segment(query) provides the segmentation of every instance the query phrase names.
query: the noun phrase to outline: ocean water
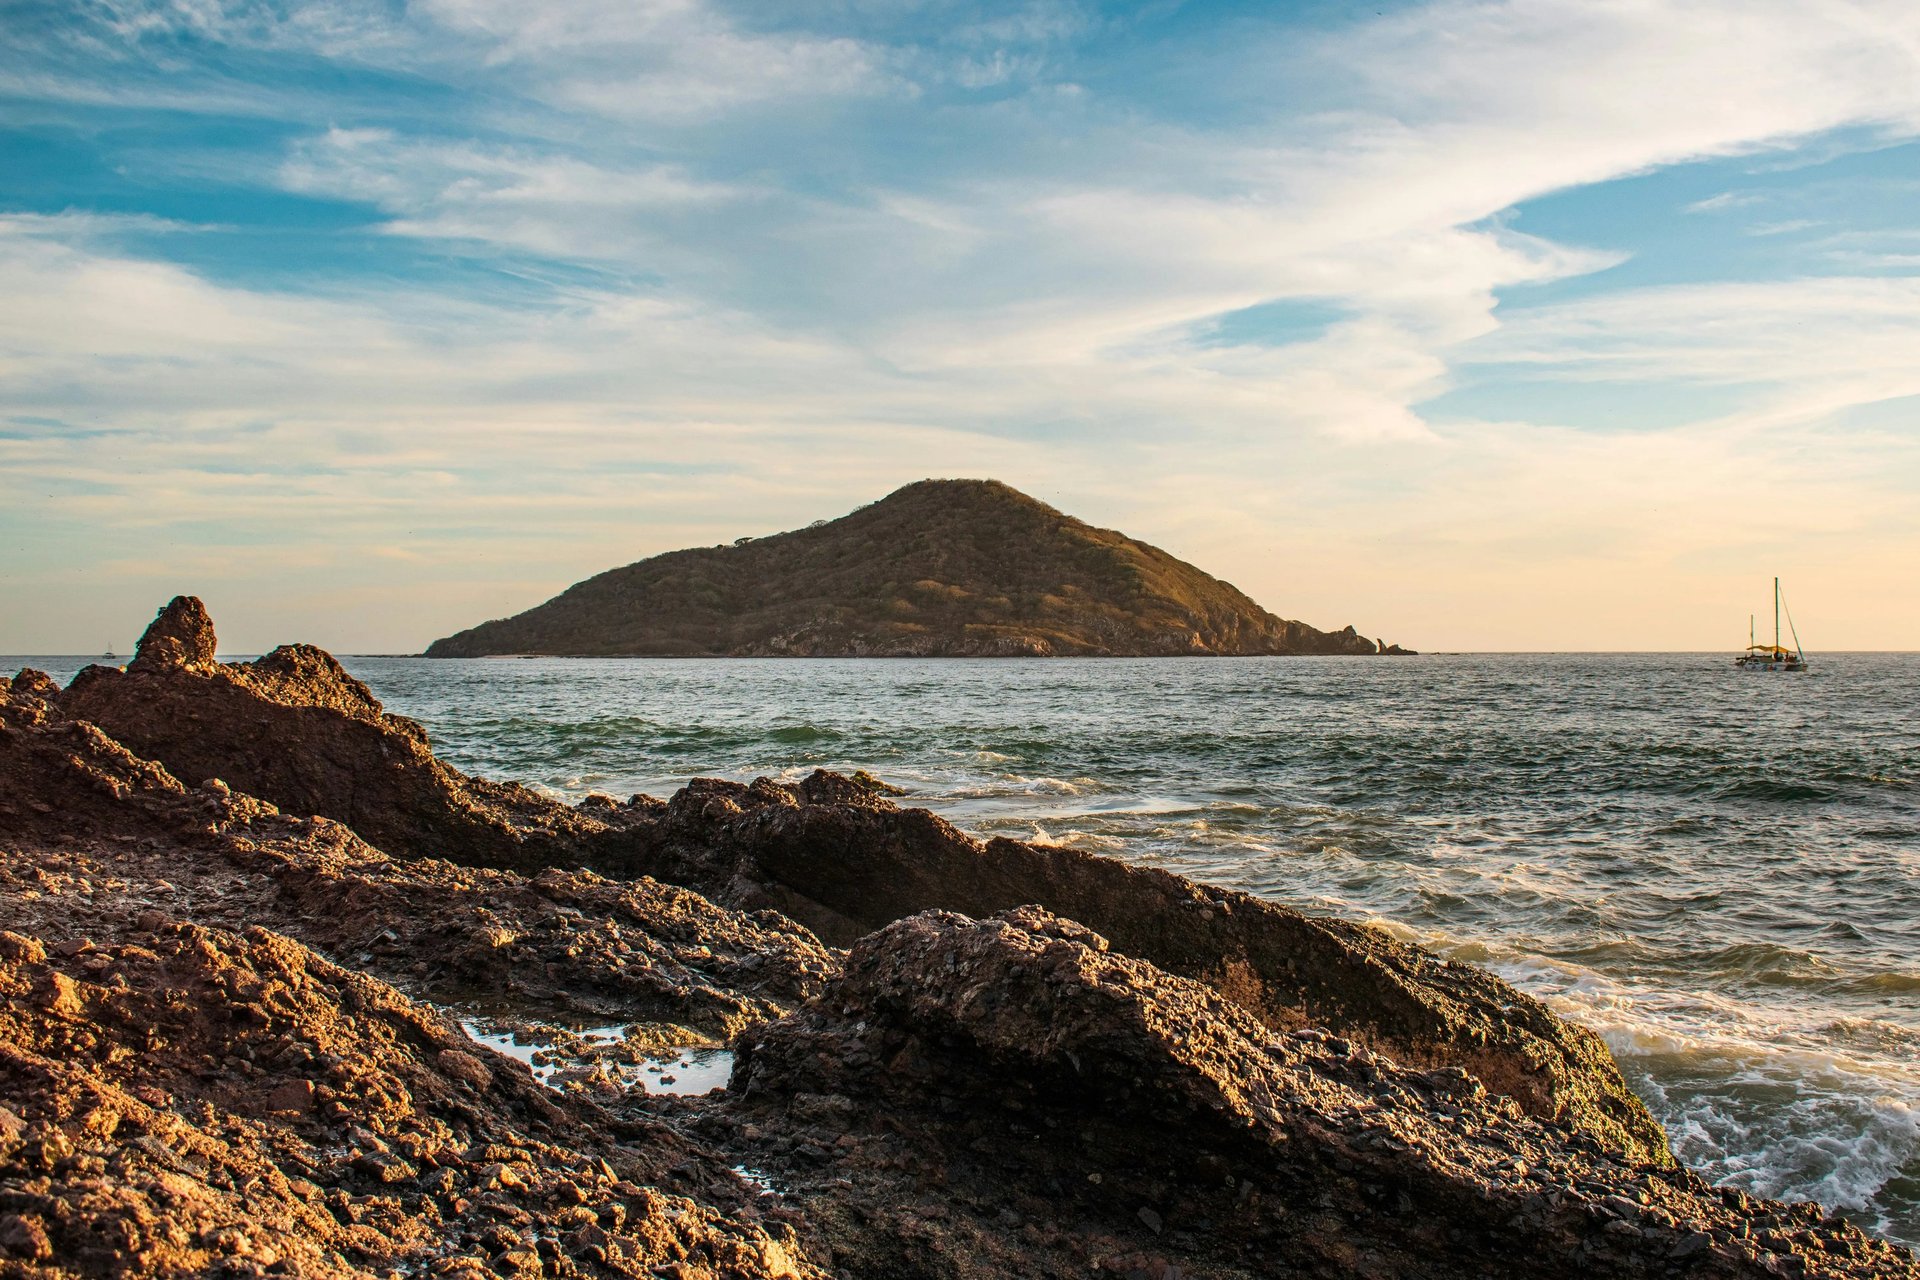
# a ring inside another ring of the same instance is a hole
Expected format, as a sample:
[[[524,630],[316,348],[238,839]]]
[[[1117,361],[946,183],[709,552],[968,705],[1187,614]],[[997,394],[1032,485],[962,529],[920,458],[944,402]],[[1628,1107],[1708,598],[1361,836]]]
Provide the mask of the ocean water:
[[[1813,675],[1742,674],[1719,655],[1438,655],[1406,659],[916,660],[501,660],[343,659],[393,710],[422,720],[443,757],[471,772],[528,782],[570,799],[592,792],[669,794],[692,775],[793,777],[817,767],[871,770],[967,830],[1077,846],[1254,893],[1306,910],[1366,920],[1441,954],[1486,966],[1602,1035],[1687,1162],[1710,1178],[1766,1196],[1818,1200],[1893,1238],[1920,1244],[1920,655],[1817,655]]]

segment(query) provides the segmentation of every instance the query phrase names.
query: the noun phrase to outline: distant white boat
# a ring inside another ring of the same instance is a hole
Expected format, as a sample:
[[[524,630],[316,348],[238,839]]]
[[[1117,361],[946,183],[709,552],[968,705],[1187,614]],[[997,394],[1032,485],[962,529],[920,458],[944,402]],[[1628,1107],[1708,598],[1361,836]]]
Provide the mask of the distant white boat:
[[[1740,670],[1775,672],[1804,672],[1807,665],[1789,611],[1786,618],[1789,633],[1795,642],[1791,649],[1782,645],[1780,628],[1783,604],[1779,578],[1775,576],[1774,586],[1775,636],[1771,645],[1757,643],[1755,636],[1755,618],[1750,614],[1750,643],[1745,652],[1735,659],[1735,666]]]

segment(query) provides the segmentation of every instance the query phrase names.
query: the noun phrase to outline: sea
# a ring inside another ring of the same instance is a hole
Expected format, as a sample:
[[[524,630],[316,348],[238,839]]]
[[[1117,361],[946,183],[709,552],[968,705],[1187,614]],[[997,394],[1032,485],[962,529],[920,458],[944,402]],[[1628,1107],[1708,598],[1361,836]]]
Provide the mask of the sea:
[[[692,776],[796,778],[815,768],[867,769],[967,831],[1080,848],[1262,896],[1304,911],[1361,920],[1443,956],[1484,966],[1602,1036],[1686,1163],[1712,1180],[1768,1197],[1817,1201],[1890,1238],[1920,1245],[1920,654],[1816,655],[1807,674],[1736,672],[1728,655],[1427,655],[1405,658],[827,660],[342,658],[392,710],[424,722],[441,757],[471,773],[526,782],[558,796],[670,794]],[[80,662],[33,659],[64,679]]]

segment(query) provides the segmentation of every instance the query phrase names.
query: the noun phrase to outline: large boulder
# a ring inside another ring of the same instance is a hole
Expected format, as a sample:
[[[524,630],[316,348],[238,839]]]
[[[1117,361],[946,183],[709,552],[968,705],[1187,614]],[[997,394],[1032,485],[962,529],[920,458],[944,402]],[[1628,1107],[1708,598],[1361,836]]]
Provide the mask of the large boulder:
[[[840,946],[915,912],[942,908],[981,918],[1030,902],[1096,930],[1118,951],[1211,986],[1274,1030],[1326,1027],[1408,1067],[1459,1067],[1538,1118],[1569,1124],[1626,1157],[1671,1164],[1666,1135],[1630,1090],[1603,1042],[1482,969],[1448,962],[1363,925],[1306,915],[1256,897],[1074,850],[1001,839],[979,842],[924,809],[899,809],[871,789],[826,773],[790,785],[697,780],[670,801],[665,821],[647,834],[655,843],[642,861],[662,877],[694,885],[739,907],[774,907]]]
[[[800,1012],[748,1038],[730,1089],[739,1102],[708,1124],[829,1232],[840,1264],[856,1275],[1041,1275],[1470,1277],[1871,1275],[1912,1277],[1913,1257],[1811,1207],[1753,1201],[1662,1162],[1625,1160],[1569,1127],[1532,1118],[1458,1069],[1413,1070],[1318,1029],[1279,1033],[1215,990],[1119,953],[1085,927],[1029,906],[982,922],[938,911],[907,918],[863,940],[849,956],[844,977]]]

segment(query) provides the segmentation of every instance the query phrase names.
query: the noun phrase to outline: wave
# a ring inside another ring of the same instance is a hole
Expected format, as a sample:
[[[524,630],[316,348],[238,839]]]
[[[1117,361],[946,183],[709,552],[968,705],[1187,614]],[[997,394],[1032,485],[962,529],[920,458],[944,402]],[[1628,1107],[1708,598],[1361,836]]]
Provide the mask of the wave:
[[[838,739],[843,736],[839,731],[810,724],[801,724],[778,727],[767,731],[766,738],[771,741],[786,744],[799,744]]]
[[[1713,790],[1718,797],[1731,800],[1756,800],[1780,803],[1809,802],[1824,802],[1836,799],[1839,794],[1837,790],[1802,781],[1790,781],[1762,778],[1744,780],[1719,786]]]

